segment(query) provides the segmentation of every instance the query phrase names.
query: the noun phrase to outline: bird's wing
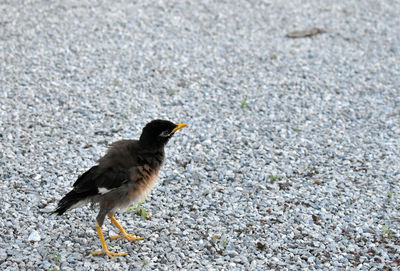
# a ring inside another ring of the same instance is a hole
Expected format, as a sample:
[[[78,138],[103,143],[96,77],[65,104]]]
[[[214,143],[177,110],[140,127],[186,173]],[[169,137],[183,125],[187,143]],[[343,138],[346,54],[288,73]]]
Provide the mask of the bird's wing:
[[[103,193],[118,187],[122,186],[124,183],[129,181],[130,173],[132,169],[122,167],[118,166],[113,167],[105,168],[98,166],[94,166],[86,172],[80,176],[74,184],[74,190],[79,193],[90,191],[94,194]]]
[[[130,168],[138,165],[137,156],[139,149],[139,144],[137,140],[122,140],[112,143],[107,152],[103,157],[99,159],[99,166],[106,168],[115,167],[117,166],[120,167]]]
[[[99,164],[91,168],[79,177],[74,184],[74,190],[79,193],[82,192],[92,191],[92,194],[102,193],[100,188],[108,190],[120,187],[123,183],[128,181],[131,173],[138,165],[136,155],[131,155],[137,153],[138,147],[138,140],[122,140],[113,143],[103,157],[99,159]]]
[[[112,144],[106,155],[101,158],[98,165],[91,168],[79,177],[74,184],[74,191],[81,193],[85,193],[89,192],[91,195],[102,194],[106,193],[111,190],[122,186],[128,182],[139,182],[144,178],[151,178],[157,174],[159,166],[162,162],[162,157],[159,157],[160,163],[150,162],[157,158],[147,161],[139,150],[138,141],[134,140],[121,140]],[[157,164],[157,166],[153,167],[153,163]]]

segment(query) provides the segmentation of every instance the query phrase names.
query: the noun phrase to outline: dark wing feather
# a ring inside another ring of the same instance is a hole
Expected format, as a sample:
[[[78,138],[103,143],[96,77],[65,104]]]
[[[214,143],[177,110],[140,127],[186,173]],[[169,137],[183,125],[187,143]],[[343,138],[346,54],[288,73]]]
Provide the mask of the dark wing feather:
[[[117,167],[103,168],[99,166],[94,166],[86,172],[80,176],[74,184],[74,191],[81,193],[88,191],[93,191],[93,195],[98,193],[98,188],[105,188],[109,190],[120,187],[124,182],[128,181],[129,177],[129,169],[121,167]]]
[[[102,187],[110,190],[116,188],[120,187],[123,183],[127,182],[129,179],[130,173],[129,175],[130,170],[126,168],[122,167],[114,167],[112,168],[108,168],[102,172],[102,174],[96,178],[95,182],[97,187]]]
[[[91,168],[81,175],[80,175],[73,185],[74,189],[79,190],[83,191],[81,192],[88,190],[84,188],[88,188],[90,183],[101,173],[101,169],[99,169],[99,166],[94,166]]]

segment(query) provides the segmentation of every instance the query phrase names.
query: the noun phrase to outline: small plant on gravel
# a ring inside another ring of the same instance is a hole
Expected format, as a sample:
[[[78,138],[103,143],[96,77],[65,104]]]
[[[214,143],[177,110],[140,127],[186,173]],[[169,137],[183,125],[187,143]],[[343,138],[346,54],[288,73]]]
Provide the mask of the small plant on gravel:
[[[276,181],[281,179],[283,177],[275,175],[270,175],[272,176],[269,176],[270,183],[272,184],[276,182]]]
[[[121,84],[121,83],[118,79],[114,79],[113,81],[113,85],[116,86],[120,86]]]
[[[138,203],[136,207],[135,206],[131,206],[127,209],[130,210],[136,210],[137,215],[141,216],[141,217],[143,220],[152,218],[151,217],[151,214],[142,207],[142,206],[145,202],[146,201],[142,201]]]
[[[57,261],[59,261],[61,258],[61,254],[56,254],[58,255],[54,254],[49,254],[50,257]]]
[[[220,244],[225,248],[226,248],[228,244],[227,240],[223,239],[221,239]]]
[[[249,96],[245,95],[244,98],[241,103],[241,109],[244,109],[246,105],[248,97]]]
[[[384,225],[383,224],[382,229],[384,232],[385,233],[387,234],[388,238],[392,238],[393,237],[393,233],[392,230]]]

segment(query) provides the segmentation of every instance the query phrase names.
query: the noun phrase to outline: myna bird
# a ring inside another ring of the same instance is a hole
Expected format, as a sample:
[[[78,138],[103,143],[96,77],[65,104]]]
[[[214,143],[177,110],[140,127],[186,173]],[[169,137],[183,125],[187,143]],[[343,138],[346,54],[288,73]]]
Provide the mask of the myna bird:
[[[116,253],[108,250],[102,230],[106,214],[122,234],[111,238],[114,239],[123,237],[131,241],[135,241],[144,239],[127,233],[117,221],[114,216],[115,212],[122,210],[126,210],[132,202],[138,202],[143,200],[154,186],[165,157],[164,148],[166,144],[176,131],[188,125],[185,124],[175,124],[166,120],[153,120],[146,125],[143,129],[139,140],[123,140],[113,143],[104,156],[98,160],[98,165],[94,166],[80,176],[73,185],[73,190],[66,194],[60,201],[54,213],[61,215],[68,210],[78,207],[90,202],[99,204],[100,209],[96,219],[96,227],[102,247],[101,251],[92,252],[93,255],[106,254],[110,257],[127,255],[127,253]]]

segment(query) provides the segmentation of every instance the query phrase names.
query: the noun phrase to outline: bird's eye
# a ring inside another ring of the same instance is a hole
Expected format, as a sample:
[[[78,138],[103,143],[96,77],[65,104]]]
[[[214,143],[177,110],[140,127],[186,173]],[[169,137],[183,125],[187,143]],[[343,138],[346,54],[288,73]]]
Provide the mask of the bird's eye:
[[[162,132],[161,132],[159,136],[164,137],[168,137],[170,134],[170,132],[166,130]]]

